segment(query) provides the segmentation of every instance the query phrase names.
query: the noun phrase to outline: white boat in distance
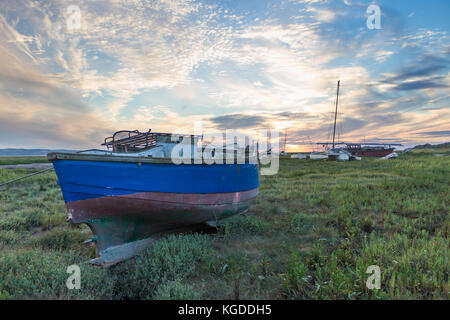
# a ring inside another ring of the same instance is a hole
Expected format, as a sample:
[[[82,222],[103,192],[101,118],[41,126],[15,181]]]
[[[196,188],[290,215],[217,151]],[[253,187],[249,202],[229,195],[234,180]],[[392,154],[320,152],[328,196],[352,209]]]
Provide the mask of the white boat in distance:
[[[328,159],[329,155],[327,153],[323,152],[311,152],[310,156],[309,154],[310,159],[315,160],[317,160]]]
[[[300,159],[307,159],[309,155],[300,153],[296,153],[298,154],[293,154],[292,153],[291,158]]]

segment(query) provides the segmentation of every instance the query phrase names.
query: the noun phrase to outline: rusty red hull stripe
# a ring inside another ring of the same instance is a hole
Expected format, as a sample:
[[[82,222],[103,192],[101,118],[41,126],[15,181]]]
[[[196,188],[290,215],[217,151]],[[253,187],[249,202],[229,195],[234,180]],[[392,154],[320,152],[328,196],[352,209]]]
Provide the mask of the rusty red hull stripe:
[[[212,213],[221,214],[223,211],[232,210],[241,203],[245,204],[254,200],[258,194],[259,188],[246,191],[225,193],[199,194],[173,193],[153,192],[147,192],[107,197],[103,197],[78,201],[68,202],[66,205],[69,212],[74,223],[81,223],[91,219],[113,217],[128,215],[147,215],[150,217],[153,213],[159,215],[164,213],[171,214],[179,212],[184,214],[200,212],[212,209]],[[205,217],[206,221],[210,218],[210,215]]]

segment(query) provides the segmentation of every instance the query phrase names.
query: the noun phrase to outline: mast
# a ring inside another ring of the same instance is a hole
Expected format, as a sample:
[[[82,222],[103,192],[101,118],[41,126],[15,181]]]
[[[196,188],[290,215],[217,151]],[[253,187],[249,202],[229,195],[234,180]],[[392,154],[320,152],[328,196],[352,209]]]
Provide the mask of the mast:
[[[285,130],[284,145],[284,149],[283,147],[284,150],[282,151],[286,152],[286,146],[287,132],[287,127]]]
[[[334,149],[335,145],[335,141],[336,123],[337,118],[338,102],[339,92],[340,80],[338,80],[337,87],[336,105],[335,111],[334,124],[333,134],[332,149]]]

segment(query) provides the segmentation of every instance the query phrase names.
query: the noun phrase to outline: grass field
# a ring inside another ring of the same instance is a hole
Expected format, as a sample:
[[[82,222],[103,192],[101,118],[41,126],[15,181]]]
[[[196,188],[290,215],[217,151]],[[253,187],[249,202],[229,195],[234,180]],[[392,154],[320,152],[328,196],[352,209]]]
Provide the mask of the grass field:
[[[39,163],[48,163],[48,161],[46,157],[40,156],[34,156],[14,157],[5,157],[1,156],[0,159],[0,165],[24,164]]]
[[[84,263],[95,256],[95,247],[81,243],[92,235],[86,226],[71,226],[66,221],[66,211],[54,172],[48,172],[0,189],[0,299],[197,299],[449,299],[449,221],[450,149],[426,149],[408,153],[395,160],[364,159],[360,161],[340,162],[282,159],[279,174],[272,176],[261,176],[261,193],[248,214],[224,220],[217,233],[189,234],[167,237],[135,258],[105,270]],[[81,268],[81,290],[66,289],[67,266],[78,263]],[[371,265],[379,265],[381,272],[381,289],[368,290],[366,268]],[[34,171],[23,169],[0,169],[0,183]],[[448,155],[438,158],[435,153]]]

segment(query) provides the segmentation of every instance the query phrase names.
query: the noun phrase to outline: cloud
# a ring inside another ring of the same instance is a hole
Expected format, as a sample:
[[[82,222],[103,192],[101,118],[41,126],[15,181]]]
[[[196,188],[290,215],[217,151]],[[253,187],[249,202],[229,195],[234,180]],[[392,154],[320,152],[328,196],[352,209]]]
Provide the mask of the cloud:
[[[267,119],[265,117],[254,115],[233,114],[229,115],[214,117],[209,120],[214,123],[218,128],[225,129],[241,129],[259,127],[264,125]]]
[[[348,138],[356,139],[364,135],[376,138],[382,133],[390,139],[418,139],[417,130],[428,132],[444,130],[448,107],[448,87],[450,83],[447,32],[437,29],[419,29],[406,33],[400,23],[383,25],[383,29],[372,33],[364,27],[364,4],[346,1],[333,3],[325,0],[297,0],[281,5],[273,5],[270,12],[256,8],[250,13],[232,5],[188,0],[124,1],[78,1],[82,18],[81,28],[68,32],[66,24],[66,2],[18,0],[0,4],[0,48],[0,109],[4,115],[0,132],[3,145],[7,133],[17,128],[15,144],[51,144],[60,147],[97,146],[97,140],[117,129],[131,129],[171,131],[177,128],[189,129],[195,121],[203,120],[207,125],[223,128],[249,128],[264,126],[282,130],[288,127],[290,142],[308,137],[326,139],[334,104],[336,80],[341,79],[339,124]],[[387,10],[387,14],[394,16],[397,12]]]
[[[450,130],[445,130],[441,131],[436,131],[420,132],[414,134],[425,136],[431,136],[446,137],[450,136]]]
[[[18,41],[3,42],[0,45],[0,107],[0,145],[13,147],[18,145],[31,147],[44,146],[59,148],[65,147],[96,146],[110,126],[102,120],[82,97],[79,90],[65,84],[57,74],[44,72],[39,65],[40,59],[33,56],[35,53],[29,47],[30,43],[26,43]],[[15,31],[0,14],[0,33],[14,35],[14,39],[23,38],[19,32]]]
[[[420,80],[418,81],[414,81],[404,82],[398,85],[393,89],[398,90],[416,90],[430,88],[445,88],[449,87],[449,86],[445,84],[441,84],[434,81],[428,80]]]
[[[6,94],[22,96],[26,95],[30,101],[45,103],[50,106],[63,107],[69,109],[76,109],[82,111],[87,111],[87,106],[82,102],[78,92],[72,88],[67,86],[61,85],[57,76],[45,74],[39,71],[32,63],[28,63],[17,58],[15,51],[4,46],[0,42],[0,55],[2,58],[0,61],[0,90]]]
[[[211,8],[196,2],[188,1],[154,1],[147,3],[118,1],[114,2],[100,1],[93,2],[81,1],[78,5],[81,9],[81,28],[70,32],[66,29],[65,12],[66,6],[60,2],[51,7],[43,5],[41,9],[46,17],[53,16],[53,20],[44,27],[37,27],[45,41],[51,45],[51,50],[47,51],[49,59],[48,66],[56,63],[62,71],[58,75],[61,82],[82,90],[84,96],[101,96],[106,93],[123,103],[114,102],[105,108],[104,116],[114,120],[133,98],[144,90],[155,88],[169,88],[185,84],[191,81],[190,73],[201,62],[214,61],[217,57],[226,53],[226,31],[213,25],[214,16]],[[111,62],[104,70],[97,68],[99,54]],[[26,10],[21,14],[28,16],[36,14],[35,8],[25,6]],[[199,20],[191,19],[195,14]],[[17,12],[23,9],[16,7]]]
[[[313,13],[316,20],[323,22],[331,22],[335,20],[336,16],[336,12],[332,10],[322,9],[315,8],[311,8],[307,10],[307,12],[311,12]]]
[[[1,114],[0,121],[0,145],[3,147],[11,147],[22,146],[30,148],[34,148],[37,146],[42,146],[54,148],[80,148],[99,147],[104,138],[113,131],[110,124],[107,123],[93,113],[75,109],[65,109],[54,105],[50,106],[46,103],[42,103],[26,100],[28,99],[0,95]],[[58,104],[57,100],[54,104]]]
[[[429,58],[427,59],[423,59],[417,64],[411,65],[399,71],[398,74],[386,80],[388,81],[405,80],[411,78],[422,77],[431,75],[435,75],[438,72],[444,70],[448,68],[448,64],[445,60],[436,58],[433,59]]]
[[[316,115],[312,115],[311,113],[305,112],[291,112],[288,111],[284,112],[276,113],[274,116],[278,117],[276,118],[294,119],[303,120],[312,119],[316,119],[319,117]]]
[[[387,87],[392,90],[404,91],[428,89],[431,88],[446,88],[450,85],[445,82],[446,76],[438,74],[444,74],[449,68],[448,60],[439,56],[427,54],[419,58],[417,62],[408,65],[402,68],[395,73],[393,73],[388,75],[380,82],[391,85]]]
[[[394,52],[392,51],[387,51],[381,50],[383,51],[378,51],[375,55],[375,60],[378,62],[383,62],[390,56],[394,54]]]

